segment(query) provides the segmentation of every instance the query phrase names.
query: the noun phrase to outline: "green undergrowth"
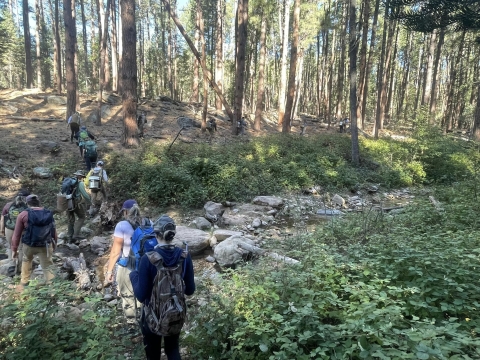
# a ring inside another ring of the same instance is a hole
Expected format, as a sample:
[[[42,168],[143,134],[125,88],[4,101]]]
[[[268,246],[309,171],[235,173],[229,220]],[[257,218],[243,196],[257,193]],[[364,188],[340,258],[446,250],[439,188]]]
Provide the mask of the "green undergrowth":
[[[191,315],[196,325],[185,338],[194,359],[411,359],[480,359],[480,286],[478,280],[480,264],[480,232],[477,220],[480,214],[478,199],[472,200],[471,183],[463,183],[434,192],[433,196],[442,202],[443,210],[436,210],[428,200],[418,202],[400,214],[391,215],[368,212],[333,221],[311,235],[288,240],[294,244],[285,254],[301,261],[299,265],[273,263],[263,258],[254,263],[224,274],[222,282],[209,284],[209,304]]]
[[[379,183],[385,188],[411,186],[429,183],[449,183],[461,180],[475,173],[478,161],[478,151],[469,148],[469,143],[456,141],[435,134],[405,141],[397,141],[390,139],[373,140],[361,139],[360,150],[362,161],[358,168],[350,162],[351,152],[350,137],[329,134],[305,138],[281,135],[255,138],[248,142],[234,142],[224,145],[174,143],[171,149],[148,142],[139,150],[130,155],[119,153],[109,155],[108,171],[111,176],[111,193],[116,197],[125,198],[125,194],[144,203],[154,203],[159,206],[178,204],[187,207],[197,207],[208,201],[247,201],[258,195],[269,195],[298,190],[313,186],[320,186],[326,189],[341,188],[352,189],[367,183]]]
[[[12,290],[2,289],[2,303],[0,307],[0,317],[2,321],[0,328],[0,358],[16,360],[21,359],[50,359],[55,360],[72,359],[127,359],[126,354],[130,354],[130,358],[141,358],[143,354],[143,349],[132,342],[133,335],[128,332],[121,313],[117,312],[115,308],[109,307],[100,296],[78,291],[73,283],[56,278],[50,286],[33,284],[27,287],[21,295]]]

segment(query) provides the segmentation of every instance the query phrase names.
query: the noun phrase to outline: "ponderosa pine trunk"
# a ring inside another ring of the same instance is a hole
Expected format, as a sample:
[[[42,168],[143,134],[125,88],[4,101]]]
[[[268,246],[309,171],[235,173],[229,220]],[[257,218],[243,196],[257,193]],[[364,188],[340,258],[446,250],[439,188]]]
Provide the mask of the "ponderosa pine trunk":
[[[350,87],[349,97],[350,103],[350,115],[351,123],[350,127],[351,131],[352,157],[352,162],[356,165],[358,165],[360,160],[359,151],[357,117],[360,112],[357,102],[357,59],[358,43],[356,37],[356,0],[350,0],[349,19],[349,51],[350,69],[349,73]],[[369,21],[366,17],[365,21]]]
[[[199,17],[199,25],[200,40],[202,55],[202,62],[203,60],[202,68],[206,68],[206,46],[204,32],[204,22],[201,4],[201,0],[197,0],[197,10],[199,9],[198,15]],[[203,100],[202,115],[201,130],[206,132],[206,123],[208,108],[208,82],[207,77],[205,73],[203,73]]]
[[[286,134],[291,132],[292,116],[292,112],[295,93],[296,87],[296,79],[297,65],[299,46],[299,32],[300,10],[300,0],[295,0],[294,4],[293,23],[293,33],[291,47],[290,64],[288,84],[288,89],[285,110],[285,115],[283,120],[282,129],[282,133]]]
[[[263,106],[263,101],[265,90],[265,76],[264,72],[266,59],[266,35],[267,21],[266,17],[264,13],[262,13],[261,27],[260,38],[260,54],[259,61],[258,80],[257,95],[255,111],[254,128],[255,131],[261,131],[261,122]]]
[[[437,44],[434,63],[433,69],[433,73],[431,91],[429,109],[429,124],[433,124],[436,117],[436,100],[437,84],[437,80],[441,54],[445,36],[445,28],[440,29],[439,38]]]
[[[24,40],[25,58],[26,80],[26,88],[33,88],[33,71],[31,53],[31,43],[29,23],[29,9],[28,0],[22,0],[23,10],[23,20]]]
[[[77,86],[76,82],[75,65],[75,56],[76,34],[76,27],[74,15],[75,4],[75,0],[63,0],[63,8],[65,31],[65,64],[66,82],[67,94],[66,117],[66,121],[76,109],[76,90]]]
[[[41,24],[40,15],[40,0],[35,0],[35,4],[36,26],[35,34],[36,42],[36,67],[37,83],[37,87],[38,89],[42,89],[42,75],[41,56],[41,52],[40,47],[41,43],[40,34],[42,26]]]
[[[191,99],[192,102],[199,102],[199,71],[200,63],[198,59],[194,57],[193,62],[194,62],[193,67],[193,87]],[[196,14],[195,21],[196,19],[195,30],[195,46],[198,50],[200,42],[200,12],[201,10],[199,6],[199,2],[197,0],[196,10]]]
[[[224,83],[223,74],[224,67],[223,60],[223,0],[217,0],[216,17],[216,28],[215,57],[215,80],[218,87],[221,91],[223,88],[223,81]],[[217,95],[215,105],[216,109],[220,111],[222,110],[222,103],[221,99]]]
[[[407,39],[404,52],[404,57],[403,66],[404,64],[403,76],[400,88],[398,93],[399,95],[397,110],[397,118],[399,121],[403,115],[405,118],[405,114],[407,111],[406,106],[404,112],[404,103],[408,104],[408,95],[410,75],[411,63],[411,57],[413,38],[411,31],[407,35]]]
[[[118,71],[118,60],[117,37],[117,28],[116,24],[117,18],[117,8],[115,0],[111,0],[111,9],[110,11],[112,24],[111,31],[111,37],[112,59],[112,91],[116,93],[118,90],[118,78],[119,80]]]
[[[346,49],[347,27],[348,20],[347,15],[348,13],[347,8],[347,4],[344,5],[342,20],[343,18],[342,31],[340,37],[340,59],[338,65],[337,93],[336,106],[336,118],[339,119],[343,117],[342,109],[342,105],[344,92],[344,83],[346,56]]]
[[[87,84],[89,76],[88,52],[87,40],[87,36],[85,11],[84,0],[80,0],[81,15],[82,21],[82,33],[83,37],[82,38],[84,57],[84,74],[86,81],[85,87],[85,91],[88,91],[88,84]]]
[[[245,78],[245,63],[247,35],[248,15],[248,0],[238,0],[237,13],[237,29],[236,33],[238,34],[236,41],[236,66],[235,77],[234,100],[234,118],[232,122],[232,134],[238,135],[238,130],[237,123],[241,121],[243,114],[243,106]]]
[[[480,141],[480,82],[478,82],[477,89],[477,95],[475,112],[474,119],[473,132],[472,130],[473,139],[477,141]]]
[[[123,46],[121,72],[122,70],[121,82],[123,109],[123,115],[124,129],[123,144],[126,146],[139,146],[139,139],[138,128],[136,119],[137,103],[137,74],[136,51],[136,34],[135,11],[135,0],[120,0],[122,25],[122,42]]]
[[[105,74],[105,69],[107,49],[108,23],[109,14],[110,10],[110,1],[112,0],[107,0],[107,3],[105,9],[103,9],[103,4],[102,0],[96,0],[99,1],[101,11],[100,12],[103,16],[102,27],[100,33],[101,33],[100,54],[100,66],[99,83],[99,87],[97,99],[98,106],[97,113],[97,121],[96,125],[100,126],[102,121],[102,117],[103,89],[105,88],[107,81]]]
[[[287,57],[288,49],[289,27],[290,5],[290,0],[284,0],[284,22],[282,33],[282,41],[283,39],[282,48],[281,60],[280,81],[278,95],[278,125],[282,127],[283,132],[283,122],[285,114],[285,92],[287,84]]]
[[[429,43],[427,55],[427,65],[425,75],[425,80],[422,95],[421,106],[429,105],[431,97],[432,86],[433,76],[433,68],[435,52],[437,29],[431,33],[429,39]]]
[[[364,4],[362,18],[362,42],[360,52],[360,73],[359,77],[358,100],[358,109],[360,112],[358,119],[362,119],[362,108],[363,100],[366,95],[364,92],[365,88],[365,77],[367,69],[367,52],[368,32],[369,28],[370,6],[370,2],[367,0]],[[350,4],[350,9],[352,8],[352,4]],[[361,125],[363,128],[363,120]]]

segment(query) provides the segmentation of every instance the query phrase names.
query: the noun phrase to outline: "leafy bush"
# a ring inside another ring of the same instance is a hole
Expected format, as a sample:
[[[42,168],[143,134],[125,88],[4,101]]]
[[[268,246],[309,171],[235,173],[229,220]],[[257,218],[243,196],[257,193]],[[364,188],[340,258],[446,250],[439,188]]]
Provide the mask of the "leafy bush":
[[[478,209],[459,202],[444,204],[445,212],[439,212],[427,203],[420,202],[417,207],[408,208],[405,213],[394,216],[373,212],[352,216],[345,220],[336,220],[323,229],[319,228],[314,235],[296,242],[298,246],[286,254],[301,260],[301,265],[293,266],[260,260],[255,266],[248,265],[234,272],[226,272],[220,285],[211,285],[209,306],[192,315],[196,327],[191,330],[186,339],[192,356],[197,359],[354,359],[364,358],[431,359],[480,358],[480,341],[478,334],[480,327],[480,287],[477,280],[480,263],[480,232],[477,227],[453,226],[455,222],[446,220],[455,212],[472,213],[469,219],[480,216]],[[458,190],[455,196],[466,199]]]
[[[86,295],[76,291],[71,282],[56,279],[51,286],[28,286],[21,295],[12,292],[3,294],[8,296],[1,305],[1,310],[2,325],[0,329],[0,358],[6,359],[125,359],[124,353],[133,353],[141,356],[143,349],[134,345],[131,340],[131,336],[127,336],[121,326],[122,321],[114,309],[110,308],[98,297]],[[80,314],[77,306],[85,301],[89,309]]]

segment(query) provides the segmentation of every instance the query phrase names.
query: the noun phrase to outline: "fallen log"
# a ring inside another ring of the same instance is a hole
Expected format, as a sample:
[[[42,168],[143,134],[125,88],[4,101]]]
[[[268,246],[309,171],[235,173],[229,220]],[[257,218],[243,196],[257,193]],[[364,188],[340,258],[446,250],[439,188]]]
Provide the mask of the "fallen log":
[[[78,288],[87,289],[91,288],[91,282],[89,273],[89,269],[88,269],[82,252],[78,258],[68,257],[64,259],[64,263],[62,267],[68,271],[73,273],[76,276],[75,281],[78,281]]]
[[[51,122],[64,121],[63,119],[51,118],[46,118],[28,117],[16,116],[0,115],[6,118],[5,119],[15,120],[32,121],[42,121]]]

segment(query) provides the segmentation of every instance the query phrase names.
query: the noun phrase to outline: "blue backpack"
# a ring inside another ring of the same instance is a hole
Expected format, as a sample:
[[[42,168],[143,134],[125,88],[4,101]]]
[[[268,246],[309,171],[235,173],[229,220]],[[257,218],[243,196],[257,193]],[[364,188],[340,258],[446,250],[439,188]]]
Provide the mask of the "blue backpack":
[[[74,193],[76,189],[77,184],[78,184],[77,180],[73,178],[68,177],[63,180],[61,188],[61,193],[64,194],[69,195]]]
[[[54,222],[53,215],[51,211],[46,209],[34,210],[29,208],[25,211],[28,211],[28,224],[25,230],[22,238],[22,242],[27,245],[31,247],[42,247],[47,245],[52,242],[54,234]]]
[[[138,270],[139,263],[142,256],[149,251],[153,251],[155,247],[158,243],[155,235],[153,226],[150,221],[151,220],[146,219],[146,221],[144,220],[142,225],[136,227],[132,236],[131,239],[130,251],[126,265],[127,268],[131,270]]]

